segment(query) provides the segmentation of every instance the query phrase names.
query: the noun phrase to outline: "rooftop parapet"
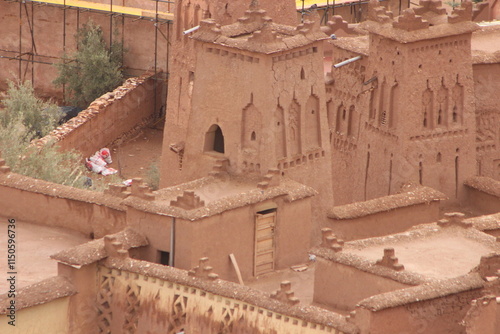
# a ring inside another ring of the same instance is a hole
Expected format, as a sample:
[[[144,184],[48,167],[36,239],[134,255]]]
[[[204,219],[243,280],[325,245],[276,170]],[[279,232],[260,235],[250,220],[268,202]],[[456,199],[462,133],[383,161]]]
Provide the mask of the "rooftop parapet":
[[[192,37],[194,39],[203,42],[212,43],[228,47],[259,53],[270,54],[282,51],[296,48],[308,45],[316,41],[323,40],[328,38],[320,29],[320,19],[318,14],[314,12],[311,16],[315,21],[306,20],[301,24],[296,27],[278,24],[274,23],[265,10],[260,9],[258,3],[252,3],[249,10],[246,11],[244,16],[234,23],[229,25],[221,26],[217,24],[215,20],[209,19],[201,21],[200,27]]]
[[[374,312],[418,302],[430,300],[467,291],[483,288],[485,283],[478,274],[472,273],[460,277],[424,284],[419,286],[402,289],[373,296],[363,300],[358,304],[358,308],[366,308]]]
[[[116,256],[121,257],[126,254],[118,250],[122,250],[128,251],[128,249],[149,245],[146,238],[131,228],[127,228],[120,232],[67,249],[50,256],[52,259],[70,266],[79,267],[96,262],[110,256]]]
[[[48,303],[57,299],[75,295],[77,292],[74,286],[67,278],[60,276],[55,276],[31,285],[21,288],[16,292],[15,301],[15,309],[19,311],[19,310],[39,305]],[[8,314],[8,308],[10,305],[12,299],[7,292],[4,294],[0,295],[0,314]]]
[[[328,218],[335,219],[352,219],[361,217],[382,212],[384,212],[414,205],[440,201],[448,198],[442,193],[434,189],[427,187],[417,186],[408,189],[401,193],[361,202],[334,207],[328,211]]]
[[[411,8],[404,11],[402,15],[393,20],[380,3],[376,0],[371,0],[369,6],[369,11],[368,20],[360,24],[360,28],[364,29],[373,34],[376,34],[401,43],[408,43],[417,41],[470,33],[478,29],[478,24],[471,22],[472,13],[469,18],[470,4],[464,3],[462,8],[457,10],[450,16],[448,20],[440,18],[446,18],[440,6],[440,1],[432,0],[425,0],[421,2],[419,7]],[[424,19],[429,17],[429,21]]]

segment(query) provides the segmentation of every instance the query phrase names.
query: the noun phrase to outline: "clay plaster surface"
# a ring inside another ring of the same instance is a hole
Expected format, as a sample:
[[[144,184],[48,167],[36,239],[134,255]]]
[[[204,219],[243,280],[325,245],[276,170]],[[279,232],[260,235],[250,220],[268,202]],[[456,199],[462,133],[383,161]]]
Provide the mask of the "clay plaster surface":
[[[89,239],[76,232],[64,229],[36,225],[27,223],[20,221],[16,221],[16,248],[17,276],[16,287],[21,288],[43,280],[43,279],[57,275],[57,262],[50,259],[50,255],[62,250],[87,242]],[[8,218],[0,217],[0,247],[2,258],[6,260],[7,240],[7,232]],[[8,290],[8,282],[2,278],[0,281],[0,294]]]
[[[392,242],[391,237],[387,237],[385,242],[364,248],[350,251],[353,253],[374,262],[381,258],[385,248],[393,247],[400,264],[405,265],[405,270],[415,272],[429,278],[440,279],[451,278],[467,274],[471,270],[479,264],[481,256],[486,255],[499,248],[490,245],[482,244],[480,240],[475,240],[465,235],[458,233],[452,233],[443,232],[412,240],[398,241],[396,237]]]
[[[139,177],[146,179],[148,170],[153,163],[159,163],[162,147],[163,131],[156,129],[148,128],[144,128],[134,137],[122,144],[116,144],[111,147],[115,167],[123,178],[127,179]]]

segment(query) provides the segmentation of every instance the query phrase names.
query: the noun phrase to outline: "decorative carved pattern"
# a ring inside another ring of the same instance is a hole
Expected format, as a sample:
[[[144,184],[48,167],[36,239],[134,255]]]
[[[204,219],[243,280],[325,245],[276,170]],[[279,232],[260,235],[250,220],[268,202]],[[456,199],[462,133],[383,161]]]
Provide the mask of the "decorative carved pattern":
[[[424,112],[423,115],[423,123],[422,123],[424,128],[432,128],[433,126],[432,119],[433,113],[434,95],[432,91],[428,87],[423,93],[422,100]]]
[[[488,113],[482,113],[477,116],[477,125],[476,142],[482,143],[491,142],[495,142],[497,138],[498,134],[498,129],[497,125],[500,118],[498,113],[494,112],[490,112]]]
[[[402,29],[407,31],[411,31],[420,29],[424,29],[429,27],[429,23],[427,21],[423,20],[421,16],[415,14],[414,9],[410,8],[404,11],[403,11],[402,15],[398,17],[398,21],[393,23],[394,28]]]
[[[294,292],[291,289],[291,282],[289,281],[283,281],[280,285],[280,289],[276,291],[271,294],[271,298],[275,299],[288,304],[292,305],[296,305],[300,303],[299,299],[298,298],[294,296]]]
[[[278,105],[278,106],[275,112],[275,139],[276,155],[279,159],[287,156],[286,147],[286,139],[285,120],[284,111],[282,107]]]
[[[232,333],[234,321],[235,319],[234,315],[235,311],[234,308],[223,308],[222,311],[222,319],[219,332],[221,334],[225,334]]]
[[[306,149],[315,148],[321,147],[321,130],[319,110],[320,105],[319,100],[315,95],[311,95],[308,100],[306,105],[305,118],[305,139]]]
[[[218,276],[217,274],[213,273],[213,267],[209,266],[208,264],[209,260],[208,257],[204,257],[199,259],[199,265],[195,267],[187,273],[190,277],[191,276],[197,277],[203,279],[215,280],[219,277]]]
[[[111,334],[111,330],[110,326],[112,318],[111,305],[115,278],[109,275],[102,274],[100,288],[97,294],[97,303],[98,313],[97,324],[99,329],[99,333]]]
[[[191,210],[205,206],[205,202],[198,197],[193,190],[185,190],[183,194],[183,195],[177,197],[177,199],[170,202],[170,205],[173,206],[181,208],[187,210]]]
[[[321,247],[331,248],[332,249],[336,252],[338,252],[342,250],[344,244],[344,240],[338,239],[330,228],[322,228],[321,233],[322,231],[322,240]]]
[[[450,213],[445,213],[445,219],[442,219],[437,222],[438,226],[442,227],[455,226],[459,226],[465,228],[471,228],[473,223],[469,222],[464,222],[465,216],[463,213],[457,212],[452,212]]]
[[[123,326],[123,333],[132,334],[136,332],[138,324],[138,312],[140,305],[139,295],[142,288],[133,282],[127,286],[126,291],[126,298],[125,303],[126,301],[125,312],[125,322]]]
[[[291,105],[289,110],[288,117],[289,138],[291,149],[291,155],[301,154],[301,131],[300,126],[301,122],[300,115],[300,105],[294,100]]]
[[[395,251],[394,248],[388,248],[384,249],[384,255],[382,259],[376,261],[376,265],[384,266],[391,269],[398,271],[400,271],[404,270],[404,266],[403,265],[398,263],[398,259],[395,255]]]
[[[260,144],[261,134],[260,132],[262,127],[261,123],[262,121],[262,115],[252,102],[248,106],[243,109],[242,114],[242,136],[241,140],[243,149],[248,151],[248,149],[258,151]]]
[[[442,82],[442,84],[440,88],[437,93],[437,99],[436,97],[438,110],[437,111],[437,118],[435,124],[437,124],[437,126],[446,126],[448,122],[447,123],[448,115],[448,94],[449,90],[444,86],[444,82]]]
[[[186,296],[182,296],[175,293],[172,308],[172,312],[169,321],[168,334],[176,334],[185,327],[186,323],[187,313],[187,307],[188,299]]]

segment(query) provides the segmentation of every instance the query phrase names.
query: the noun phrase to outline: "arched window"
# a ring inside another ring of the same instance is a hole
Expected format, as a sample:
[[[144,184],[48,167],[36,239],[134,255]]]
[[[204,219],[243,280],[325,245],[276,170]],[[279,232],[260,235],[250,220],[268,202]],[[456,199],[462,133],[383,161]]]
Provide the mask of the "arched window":
[[[221,129],[217,124],[213,124],[206,133],[205,138],[204,152],[213,151],[221,153],[224,153],[224,137]]]

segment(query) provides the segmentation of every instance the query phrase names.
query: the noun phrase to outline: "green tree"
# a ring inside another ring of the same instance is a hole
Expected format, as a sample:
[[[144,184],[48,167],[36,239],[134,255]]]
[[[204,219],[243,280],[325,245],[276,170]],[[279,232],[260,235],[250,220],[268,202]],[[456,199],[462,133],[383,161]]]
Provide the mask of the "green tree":
[[[30,136],[25,139],[30,140],[36,137],[42,137],[46,135],[55,128],[63,115],[59,110],[58,106],[52,103],[44,101],[36,97],[33,86],[29,80],[25,82],[16,84],[12,82],[8,82],[8,89],[2,101],[4,109],[0,111],[0,122],[3,127],[7,127],[11,124],[15,124],[18,120],[25,126],[25,134]]]
[[[66,85],[68,93],[67,97],[70,102],[83,108],[87,107],[90,103],[103,94],[116,88],[123,80],[121,65],[123,50],[121,43],[113,43],[109,49],[107,47],[103,37],[102,28],[90,21],[80,29],[75,37],[76,37],[78,45],[78,50],[70,57],[75,61],[66,61],[56,65],[59,71],[59,77],[53,82],[58,86]],[[68,59],[65,54],[64,59]]]

